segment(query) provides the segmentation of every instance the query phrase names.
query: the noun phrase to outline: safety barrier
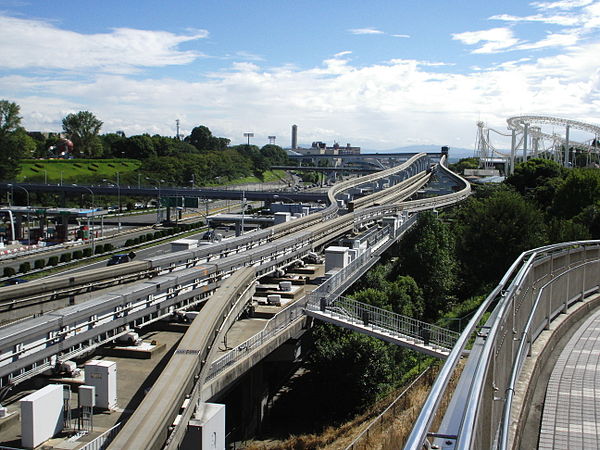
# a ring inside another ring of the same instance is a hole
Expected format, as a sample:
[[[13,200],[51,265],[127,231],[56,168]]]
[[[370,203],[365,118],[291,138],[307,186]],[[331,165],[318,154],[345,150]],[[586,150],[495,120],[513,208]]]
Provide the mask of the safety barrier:
[[[536,339],[557,315],[568,310],[570,305],[598,292],[600,277],[600,241],[580,241],[552,245],[524,252],[512,265],[499,284],[486,299],[466,327],[435,383],[417,421],[405,448],[413,450],[421,448],[426,442],[428,434],[432,437],[442,434],[448,448],[462,449],[475,448],[507,448],[509,437],[508,432],[512,401],[516,382],[523,363]],[[466,365],[473,371],[465,369],[461,383],[469,392],[460,392],[462,400],[446,412],[444,421],[448,426],[435,432],[429,430],[437,413],[440,402],[461,354],[476,330],[475,350]],[[490,311],[493,305],[490,317],[483,327],[478,326],[485,313]]]

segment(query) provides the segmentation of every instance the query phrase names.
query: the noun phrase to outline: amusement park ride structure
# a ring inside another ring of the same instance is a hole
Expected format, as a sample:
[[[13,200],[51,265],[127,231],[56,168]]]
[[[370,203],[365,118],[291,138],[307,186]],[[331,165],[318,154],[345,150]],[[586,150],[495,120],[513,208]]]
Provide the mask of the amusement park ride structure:
[[[561,163],[566,167],[572,165],[570,149],[574,148],[588,153],[588,164],[591,156],[600,154],[600,126],[574,120],[541,115],[523,115],[507,118],[508,132],[501,132],[489,127],[483,122],[478,122],[476,149],[482,167],[491,167],[494,163],[501,162],[507,164],[506,174],[513,174],[516,159],[519,158],[518,151],[522,150],[521,160],[525,162],[528,158],[542,156],[549,158]],[[503,152],[495,147],[491,141],[491,132],[501,136],[510,137],[511,141],[510,153]],[[577,130],[592,136],[582,142],[571,139],[571,130]],[[564,135],[554,132],[550,133],[541,129],[547,125],[565,127]]]

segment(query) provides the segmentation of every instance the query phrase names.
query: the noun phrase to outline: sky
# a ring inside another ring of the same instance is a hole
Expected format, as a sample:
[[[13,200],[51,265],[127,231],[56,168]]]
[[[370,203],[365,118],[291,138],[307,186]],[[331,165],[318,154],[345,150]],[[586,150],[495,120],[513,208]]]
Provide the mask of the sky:
[[[594,123],[600,122],[600,1],[587,0],[527,1],[405,0],[169,0],[94,0],[0,0],[0,98],[20,104],[23,125],[27,130],[62,131],[61,118],[78,111],[89,110],[103,122],[102,133],[122,131],[128,136],[145,133],[176,136],[176,119],[180,119],[180,134],[188,135],[195,126],[205,125],[217,136],[231,138],[232,144],[245,143],[244,132],[254,132],[251,142],[262,147],[273,134],[281,147],[290,146],[292,124],[298,124],[299,143],[306,145],[314,141],[350,143],[372,151],[427,144],[474,148],[478,121],[505,132],[507,117],[525,114],[542,114]]]

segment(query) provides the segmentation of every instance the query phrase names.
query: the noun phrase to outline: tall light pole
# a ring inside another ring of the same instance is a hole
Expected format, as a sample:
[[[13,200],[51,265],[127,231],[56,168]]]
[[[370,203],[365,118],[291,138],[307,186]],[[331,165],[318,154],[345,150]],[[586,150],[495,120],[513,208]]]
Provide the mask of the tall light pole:
[[[247,142],[248,148],[250,145],[250,138],[255,136],[253,132],[246,132],[242,134],[247,138]]]
[[[160,223],[160,209],[161,189],[161,182],[164,182],[164,180],[154,180],[148,177],[145,177],[146,180],[152,182],[157,183],[158,187],[157,209],[157,219],[156,223]]]
[[[95,234],[90,226],[90,219],[88,214],[88,228],[91,234],[92,252],[92,254],[95,254]],[[92,189],[86,186],[79,186],[89,191],[92,197],[92,215],[95,215],[96,208],[95,207],[95,197],[93,192]],[[93,220],[92,222],[92,228],[93,226]]]
[[[115,182],[109,179],[104,179],[101,181],[111,183],[117,186],[118,190],[118,210],[120,215],[121,213],[121,199],[119,179],[119,172],[115,172],[117,173],[117,181]],[[119,219],[118,228],[120,231],[121,227],[120,216],[119,214]]]
[[[29,246],[31,242],[30,235],[30,202],[29,193],[27,189],[22,186],[10,184],[7,185],[11,187],[11,200],[14,195],[14,191],[13,188],[16,187],[24,190],[26,194],[27,210],[27,226],[28,240],[28,244]]]

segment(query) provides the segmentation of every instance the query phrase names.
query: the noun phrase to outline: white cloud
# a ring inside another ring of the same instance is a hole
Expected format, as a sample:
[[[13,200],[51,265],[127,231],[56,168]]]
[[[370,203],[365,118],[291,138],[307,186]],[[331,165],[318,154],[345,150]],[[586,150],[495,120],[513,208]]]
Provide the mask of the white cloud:
[[[351,34],[360,35],[369,35],[384,34],[384,32],[375,28],[359,28],[357,29],[352,29],[348,30]]]
[[[589,5],[595,0],[559,0],[561,1],[547,2],[533,2],[531,5],[540,9],[556,9],[567,10]]]
[[[394,37],[399,38],[409,38],[412,36],[405,34],[393,34],[390,36]]]
[[[477,31],[472,31],[452,34],[452,38],[468,45],[482,44],[481,46],[471,52],[476,54],[493,53],[497,53],[511,48],[520,43],[520,40],[514,37],[513,31],[509,28],[494,28],[492,29]]]
[[[507,14],[501,14],[499,15],[491,16],[489,20],[495,20],[511,22],[537,22],[565,26],[577,26],[580,22],[580,18],[572,15],[558,15],[546,16],[539,14],[521,17]]]
[[[181,51],[177,49],[178,45],[208,37],[208,32],[204,30],[195,30],[191,35],[178,35],[163,31],[154,31],[125,28],[118,28],[109,33],[99,34],[84,34],[62,30],[46,22],[5,16],[0,16],[0,67],[7,69],[37,68],[78,70],[99,69],[104,71],[121,73],[130,71],[140,67],[154,67],[187,64],[204,55],[194,51]]]
[[[103,132],[123,130],[129,135],[142,133],[174,135],[175,119],[180,118],[184,134],[199,124],[207,125],[216,135],[228,137],[235,143],[243,142],[242,132],[252,130],[256,135],[255,142],[260,146],[268,135],[277,135],[280,145],[288,145],[291,123],[297,123],[300,128],[300,142],[307,143],[317,140],[348,142],[368,148],[383,149],[405,145],[409,141],[418,144],[437,143],[472,148],[478,117],[502,129],[506,118],[520,111],[531,111],[584,120],[595,115],[600,108],[600,78],[595,55],[600,53],[600,44],[590,44],[567,50],[559,55],[533,59],[521,59],[484,70],[461,74],[441,71],[436,62],[396,59],[384,63],[357,67],[339,56],[328,59],[321,66],[307,69],[285,66],[269,69],[245,62],[235,62],[229,69],[214,73],[204,80],[191,82],[164,78],[134,79],[125,75],[106,74],[92,75],[86,80],[55,79],[29,75],[0,77],[0,91],[7,98],[20,104],[25,126],[33,130],[60,130],[60,121],[69,111],[90,110],[105,123]],[[427,69],[436,64],[435,72]]]
[[[575,32],[568,32],[566,33],[551,33],[545,38],[539,41],[531,43],[525,43],[518,46],[517,49],[520,50],[537,49],[551,47],[560,47],[573,46],[578,42],[579,38],[579,34]]]

